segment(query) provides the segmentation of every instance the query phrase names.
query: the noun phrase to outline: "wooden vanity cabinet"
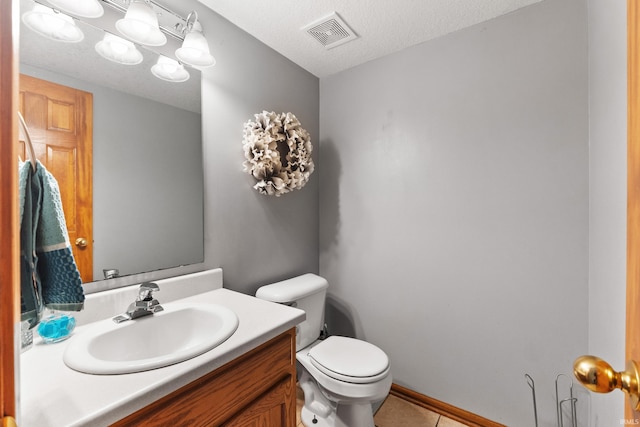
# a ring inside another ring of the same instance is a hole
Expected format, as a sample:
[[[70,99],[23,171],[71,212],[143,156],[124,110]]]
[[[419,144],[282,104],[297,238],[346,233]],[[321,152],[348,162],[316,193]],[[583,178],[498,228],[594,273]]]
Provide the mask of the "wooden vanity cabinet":
[[[283,427],[295,427],[296,417],[295,329],[291,329],[264,344],[144,408],[117,422],[112,426],[188,426]]]

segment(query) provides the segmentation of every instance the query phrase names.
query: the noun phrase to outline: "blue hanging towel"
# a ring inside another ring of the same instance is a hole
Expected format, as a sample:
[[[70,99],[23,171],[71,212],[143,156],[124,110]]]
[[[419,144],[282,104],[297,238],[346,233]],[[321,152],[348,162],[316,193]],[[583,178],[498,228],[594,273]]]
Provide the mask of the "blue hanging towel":
[[[84,304],[84,295],[81,278],[70,246],[58,183],[50,172],[38,161],[35,172],[28,161],[20,164],[19,182],[20,190],[21,236],[21,304],[22,320],[28,320],[32,328],[39,320],[44,307],[56,310],[69,311],[81,311]]]

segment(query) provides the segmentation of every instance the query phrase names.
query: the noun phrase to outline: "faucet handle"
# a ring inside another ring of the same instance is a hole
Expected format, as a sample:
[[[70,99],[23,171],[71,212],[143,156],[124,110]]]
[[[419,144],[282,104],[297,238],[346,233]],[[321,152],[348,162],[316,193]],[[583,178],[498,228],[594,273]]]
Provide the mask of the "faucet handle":
[[[141,301],[147,301],[153,299],[153,292],[161,291],[159,287],[156,283],[152,282],[143,282],[140,286],[138,300]]]

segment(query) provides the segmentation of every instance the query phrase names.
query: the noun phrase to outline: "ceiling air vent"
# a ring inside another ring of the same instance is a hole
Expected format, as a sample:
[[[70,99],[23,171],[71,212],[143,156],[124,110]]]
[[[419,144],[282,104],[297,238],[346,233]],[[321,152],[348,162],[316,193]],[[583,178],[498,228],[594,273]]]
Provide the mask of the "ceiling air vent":
[[[330,49],[357,38],[357,36],[335,12],[302,28],[302,30],[307,32],[311,36],[323,45],[326,49]]]

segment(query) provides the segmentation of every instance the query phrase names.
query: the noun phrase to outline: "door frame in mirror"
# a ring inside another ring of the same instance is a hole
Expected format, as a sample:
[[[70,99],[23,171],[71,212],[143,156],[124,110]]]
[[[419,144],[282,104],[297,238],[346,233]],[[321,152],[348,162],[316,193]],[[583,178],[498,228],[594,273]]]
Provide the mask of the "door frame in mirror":
[[[17,416],[16,397],[16,381],[15,374],[18,355],[14,339],[5,339],[14,336],[19,323],[19,303],[18,299],[19,273],[18,192],[18,182],[16,170],[17,144],[18,136],[17,119],[18,103],[18,32],[14,30],[17,25],[19,6],[17,0],[0,0],[0,94],[0,149],[3,154],[0,158],[0,180],[3,184],[0,190],[0,241],[4,242],[0,256],[0,307],[0,336],[6,337],[0,341],[0,409],[4,424]]]

